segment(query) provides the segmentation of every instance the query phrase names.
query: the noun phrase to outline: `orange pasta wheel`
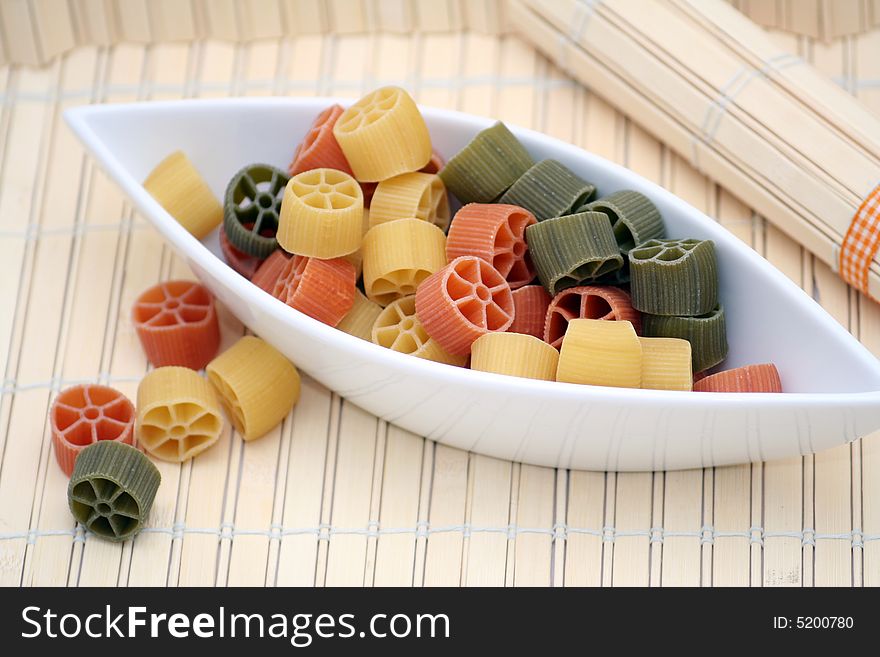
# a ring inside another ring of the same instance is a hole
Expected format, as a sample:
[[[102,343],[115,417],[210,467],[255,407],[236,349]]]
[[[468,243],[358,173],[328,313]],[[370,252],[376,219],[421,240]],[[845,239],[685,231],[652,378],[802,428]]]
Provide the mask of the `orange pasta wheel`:
[[[133,305],[132,316],[134,325],[148,360],[156,367],[175,365],[197,370],[202,368],[216,355],[220,341],[220,332],[213,297],[207,289],[198,283],[187,281],[168,281],[152,287],[141,294]]]
[[[50,424],[56,460],[64,473],[70,477],[79,453],[86,447],[98,441],[109,440],[129,444],[133,443],[135,417],[135,409],[130,400],[119,391],[103,385],[86,384],[70,387],[61,391],[55,399],[50,410]]]
[[[434,339],[430,338],[415,313],[415,296],[411,295],[397,300],[382,310],[374,322],[371,333],[371,338],[374,343],[392,350],[433,361],[459,366],[464,366],[467,360],[466,356],[448,354]]]
[[[547,310],[545,326],[543,336],[544,340],[553,346],[559,348],[570,321],[578,319],[624,320],[630,322],[638,335],[641,335],[641,313],[633,308],[629,294],[621,289],[608,286],[580,286],[566,289],[556,295],[551,302]]]
[[[531,335],[543,340],[547,311],[552,298],[541,285],[528,285],[512,291],[512,295],[515,313],[513,322],[507,332]]]
[[[405,90],[397,87],[384,87],[369,93],[347,109],[338,119],[333,130],[335,136],[358,181],[367,182],[378,182],[403,173],[417,171],[428,163],[432,153],[430,137],[427,127],[414,101]]]
[[[505,277],[513,290],[531,282],[536,275],[525,239],[525,229],[538,222],[533,214],[522,208],[512,205],[471,203],[463,207],[457,212],[450,228],[447,240],[447,257],[448,261],[466,255],[478,257],[489,263]]]
[[[378,183],[370,208],[370,223],[371,227],[380,223],[407,218],[416,218],[430,222],[445,230],[449,226],[450,214],[447,192],[443,183],[437,175],[417,172],[398,175]]]
[[[446,265],[445,247],[446,237],[442,230],[435,225],[416,219],[400,219],[377,225],[369,230],[363,241],[363,268],[365,292],[370,299],[383,306],[401,297],[411,295],[426,278]]]
[[[291,177],[308,170],[323,168],[340,170],[351,175],[352,171],[333,133],[333,129],[338,119],[344,112],[344,108],[338,104],[334,104],[320,113],[301,143],[297,147],[288,170]]]
[[[219,232],[219,238],[221,250],[228,265],[237,272],[249,280],[252,279],[256,271],[264,261],[257,257],[249,255],[239,250],[228,241],[224,227],[221,225]],[[246,228],[251,229],[254,224],[245,224]]]
[[[510,286],[500,273],[485,261],[474,256],[462,256],[452,261],[445,267],[426,279],[416,292],[416,314],[428,333],[450,354],[465,355],[469,353],[473,342],[481,336],[491,331],[506,331],[513,321],[514,307]]]
[[[259,267],[251,279],[251,282],[272,295],[279,276],[290,258],[290,256],[280,249],[273,252]]]
[[[438,174],[445,164],[444,159],[434,150],[428,163],[420,169],[421,172],[433,174]]]
[[[284,193],[277,236],[278,243],[287,251],[299,255],[326,259],[347,255],[360,248],[363,235],[363,194],[357,182],[346,173],[332,169],[315,169],[298,174],[289,180]]]
[[[781,381],[778,370],[774,364],[768,363],[764,364],[750,365],[716,373],[705,377],[695,382],[693,386],[693,391],[704,392],[730,392],[779,393],[783,392]]]
[[[273,295],[295,309],[335,328],[352,307],[355,299],[356,282],[354,266],[343,258],[324,260],[296,255],[286,263],[275,284]]]

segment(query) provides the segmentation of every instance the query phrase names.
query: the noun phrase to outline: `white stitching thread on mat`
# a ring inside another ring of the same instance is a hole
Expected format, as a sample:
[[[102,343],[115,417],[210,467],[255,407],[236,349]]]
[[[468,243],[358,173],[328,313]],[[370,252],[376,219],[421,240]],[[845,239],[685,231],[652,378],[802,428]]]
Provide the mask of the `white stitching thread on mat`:
[[[567,33],[560,31],[558,38],[558,60],[560,68],[567,74],[573,76],[571,71],[568,52],[571,45],[578,46],[585,33],[591,17],[601,0],[580,0],[574,8],[570,25],[572,29]]]
[[[14,394],[39,389],[43,389],[47,388],[54,391],[58,391],[65,387],[82,384],[98,382],[102,384],[137,383],[143,378],[140,377],[111,376],[108,372],[99,373],[96,377],[66,379],[59,377],[44,381],[21,384],[17,384],[15,380],[9,379],[4,379],[0,388],[0,394]]]

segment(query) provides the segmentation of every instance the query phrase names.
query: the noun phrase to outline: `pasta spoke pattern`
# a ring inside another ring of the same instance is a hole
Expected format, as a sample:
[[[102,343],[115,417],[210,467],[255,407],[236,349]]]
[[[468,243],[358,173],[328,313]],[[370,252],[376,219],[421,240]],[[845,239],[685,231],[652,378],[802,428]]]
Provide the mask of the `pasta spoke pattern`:
[[[276,236],[284,190],[289,178],[283,171],[266,164],[251,164],[238,171],[229,182],[225,193],[224,216],[224,229],[228,239],[234,247],[247,254],[259,258],[264,258],[277,248]]]
[[[656,315],[698,316],[710,312],[718,301],[718,277],[714,243],[709,240],[655,240],[649,241],[630,251],[629,256],[632,295],[634,307],[644,312]]]
[[[641,334],[641,313],[633,308],[630,296],[627,292],[619,288],[600,286],[579,286],[563,290],[553,298],[547,308],[543,339],[553,347],[559,348],[569,323],[575,319],[597,319],[615,321],[625,320],[632,324],[637,334]]]
[[[467,357],[449,354],[434,340],[429,335],[416,315],[414,294],[399,299],[387,306],[377,317],[372,328],[372,339],[374,343],[392,350],[426,359],[458,366],[462,366],[466,363]]]

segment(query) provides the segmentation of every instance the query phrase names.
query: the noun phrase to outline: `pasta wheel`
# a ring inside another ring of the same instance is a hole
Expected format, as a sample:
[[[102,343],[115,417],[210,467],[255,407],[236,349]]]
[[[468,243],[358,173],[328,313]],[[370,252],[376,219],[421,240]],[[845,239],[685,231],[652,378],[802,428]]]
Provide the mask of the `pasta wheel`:
[[[513,290],[531,282],[535,276],[535,271],[525,238],[526,228],[538,222],[529,211],[513,205],[472,203],[462,207],[456,214],[448,234],[446,252],[449,261],[464,255],[473,255],[489,263],[505,277]]]
[[[230,267],[249,280],[252,279],[256,271],[262,263],[263,259],[248,255],[235,247],[230,243],[226,235],[225,229],[221,226],[219,233],[219,239],[221,250],[225,260]]]
[[[518,140],[502,122],[496,122],[494,125],[478,133],[470,143],[447,162],[439,174],[447,188],[451,192],[464,204],[471,203],[491,203],[504,193],[509,187],[533,165],[532,158]]]
[[[629,258],[633,305],[641,311],[655,315],[686,316],[698,316],[709,312],[717,305],[718,293],[718,279],[714,245],[712,241],[689,240],[651,240],[630,251]]]
[[[276,349],[256,336],[244,336],[237,341],[235,345],[213,360],[206,369],[208,377],[233,425],[246,441],[254,440],[264,435],[281,423],[299,399],[301,382],[296,367]]]
[[[359,291],[361,290],[356,290],[354,303],[351,309],[340,322],[336,328],[342,331],[368,341],[372,341],[372,330],[376,319],[382,311],[382,307],[370,300]]]
[[[554,296],[563,289],[591,282],[600,277],[621,268],[624,262],[619,250],[609,223],[605,215],[594,212],[583,212],[538,222],[526,228],[526,238],[539,279],[550,294]]]
[[[385,306],[399,298],[414,294],[423,280],[446,265],[446,237],[441,229],[434,225],[417,219],[399,219],[372,227],[365,236],[363,246],[364,286],[367,297],[380,305]]]
[[[621,252],[625,256],[634,248],[650,240],[663,238],[665,230],[661,216],[655,205],[641,193],[630,190],[621,190],[585,205],[579,211],[585,210],[601,212],[607,215],[612,224],[612,229]]]
[[[475,370],[528,378],[551,381],[555,381],[559,354],[555,349],[540,339],[529,335],[508,332],[506,333],[487,333],[476,340],[472,345],[471,358],[471,369]]]
[[[137,535],[148,516],[161,480],[160,472],[141,451],[126,444],[110,441],[99,441],[84,449],[77,460],[68,487],[68,503],[73,517],[89,531],[100,538],[116,542],[120,542]]]
[[[91,384],[68,387],[59,393],[52,404],[49,415],[53,445],[56,459],[63,472],[68,476],[72,473],[75,461],[84,448],[99,441],[113,441],[129,444],[133,442],[135,410],[130,400],[117,390],[106,386]]]
[[[370,209],[370,226],[405,218],[416,218],[435,224],[445,231],[450,222],[450,211],[446,189],[439,177],[433,174],[416,172],[402,174],[380,182],[375,190]]]
[[[210,384],[193,370],[182,367],[160,367],[148,373],[139,384],[137,398],[137,433],[139,445],[155,457],[170,462],[183,462],[206,450],[218,441],[224,425],[219,401]]]
[[[783,390],[779,373],[775,365],[771,363],[750,365],[720,372],[702,378],[694,383],[693,390],[700,392],[718,392],[781,393]]]
[[[646,337],[669,337],[685,339],[691,343],[693,372],[698,373],[720,364],[727,357],[728,347],[726,336],[726,323],[723,307],[718,306],[709,313],[696,317],[677,317],[643,314],[643,332]]]
[[[647,389],[672,390],[688,391],[692,389],[693,379],[691,364],[692,360],[690,343],[685,340],[673,338],[643,338],[639,339],[642,347],[642,378],[641,387]]]
[[[295,309],[334,328],[350,310],[354,303],[356,285],[355,270],[352,264],[343,258],[324,260],[296,255],[286,263],[275,284],[273,295]]]
[[[282,171],[266,164],[252,164],[243,168],[232,177],[226,189],[224,209],[224,230],[228,239],[238,249],[250,255],[264,259],[278,247],[276,237],[284,189],[289,179]]]
[[[641,334],[641,313],[633,308],[629,294],[622,289],[602,286],[580,286],[564,290],[554,297],[547,310],[543,339],[554,347],[559,348],[571,320],[580,318],[608,320],[625,320],[632,324],[637,334]]]
[[[213,296],[204,286],[190,281],[168,281],[149,288],[138,297],[132,309],[132,317],[135,328],[149,362],[156,367],[175,365],[201,370],[216,354],[220,343],[220,334]]]
[[[592,385],[637,388],[641,387],[642,347],[631,323],[627,321],[609,321],[589,319],[574,319],[569,323],[561,348],[556,381]]]
[[[546,159],[535,164],[519,177],[497,202],[519,206],[530,211],[538,220],[542,220],[565,215],[584,204],[595,193],[595,186],[581,179],[570,170],[556,160]]]
[[[528,285],[512,291],[512,296],[514,307],[514,320],[507,332],[531,335],[543,340],[547,313],[551,298],[541,285]]]
[[[273,294],[274,288],[280,274],[291,257],[283,251],[279,249],[272,253],[258,268],[252,277],[251,282],[270,294]]]
[[[351,175],[352,171],[333,133],[334,126],[345,110],[341,105],[334,104],[321,112],[315,120],[301,143],[297,146],[288,169],[289,175],[293,177],[305,171],[322,168],[335,169]]]
[[[363,234],[363,195],[361,189],[354,179],[346,173],[330,169],[317,169],[301,173],[290,179],[285,190],[277,238],[280,245],[288,252],[309,257],[328,259],[347,255],[360,248]]]
[[[384,309],[375,320],[371,333],[371,338],[374,343],[392,350],[425,359],[457,366],[464,366],[468,360],[466,356],[448,354],[434,339],[429,337],[424,327],[416,316],[414,294],[397,300]]]
[[[489,332],[506,331],[513,322],[514,308],[510,287],[501,274],[488,263],[474,256],[463,256],[457,258],[425,280],[416,292],[416,314],[429,336],[433,338],[448,352],[455,355],[467,355],[476,339]]]
[[[181,151],[176,151],[167,157],[152,170],[143,183],[144,188],[158,201],[161,206],[185,228],[198,239],[204,238],[222,222],[223,210],[213,193],[187,156]]]
[[[383,87],[368,94],[347,109],[336,122],[333,132],[357,180],[364,182],[379,182],[400,174],[417,171],[428,163],[432,154],[430,136],[426,125],[414,101],[405,90],[397,87]]]

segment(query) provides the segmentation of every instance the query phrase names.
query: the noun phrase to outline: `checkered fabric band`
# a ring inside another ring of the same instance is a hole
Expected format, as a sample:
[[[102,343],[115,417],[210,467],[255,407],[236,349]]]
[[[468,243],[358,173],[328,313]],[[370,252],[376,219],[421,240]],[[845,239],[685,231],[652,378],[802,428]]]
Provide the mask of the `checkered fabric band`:
[[[839,269],[841,277],[848,283],[870,296],[869,291],[869,270],[880,245],[880,184],[878,184],[866,198],[857,211],[842,243],[839,260]]]

